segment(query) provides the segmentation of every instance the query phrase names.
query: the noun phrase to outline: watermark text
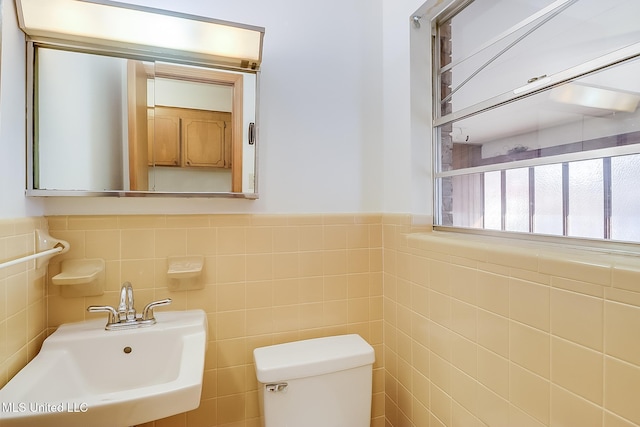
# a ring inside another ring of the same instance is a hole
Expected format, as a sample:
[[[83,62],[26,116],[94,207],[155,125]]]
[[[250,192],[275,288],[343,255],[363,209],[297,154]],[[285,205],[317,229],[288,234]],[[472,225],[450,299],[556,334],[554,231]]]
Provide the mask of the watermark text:
[[[55,413],[59,412],[82,413],[89,411],[89,404],[82,402],[2,402],[0,408],[1,412],[6,413]]]

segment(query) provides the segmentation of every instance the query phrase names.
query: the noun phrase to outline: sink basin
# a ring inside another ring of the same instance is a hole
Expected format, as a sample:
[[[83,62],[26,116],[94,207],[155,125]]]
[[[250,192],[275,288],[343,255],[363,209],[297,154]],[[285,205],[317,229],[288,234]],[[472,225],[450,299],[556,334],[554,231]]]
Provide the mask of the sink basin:
[[[130,426],[155,420],[197,408],[200,402],[207,336],[207,318],[202,310],[156,312],[157,323],[145,328],[105,331],[106,318],[62,325],[45,340],[39,354],[0,390],[0,427],[24,426],[107,427]]]

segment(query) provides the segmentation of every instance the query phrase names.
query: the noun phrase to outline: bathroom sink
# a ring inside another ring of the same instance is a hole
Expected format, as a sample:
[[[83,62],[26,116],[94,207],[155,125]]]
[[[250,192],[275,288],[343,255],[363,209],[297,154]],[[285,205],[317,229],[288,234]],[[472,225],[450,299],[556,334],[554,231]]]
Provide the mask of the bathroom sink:
[[[202,310],[156,312],[157,324],[143,328],[105,331],[106,318],[62,325],[45,341],[39,354],[0,390],[0,427],[24,426],[107,427],[130,426],[151,421],[197,408],[200,401],[207,336],[207,318]]]

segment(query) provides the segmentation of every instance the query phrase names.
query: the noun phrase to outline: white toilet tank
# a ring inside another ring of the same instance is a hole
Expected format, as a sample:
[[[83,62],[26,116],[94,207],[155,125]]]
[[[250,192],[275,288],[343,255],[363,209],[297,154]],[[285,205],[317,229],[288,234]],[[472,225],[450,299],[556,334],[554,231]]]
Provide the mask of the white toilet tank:
[[[372,380],[372,368],[375,358],[373,348],[357,334],[351,334],[299,341],[254,349],[256,372],[259,385],[260,408],[264,427],[370,427],[371,412]]]

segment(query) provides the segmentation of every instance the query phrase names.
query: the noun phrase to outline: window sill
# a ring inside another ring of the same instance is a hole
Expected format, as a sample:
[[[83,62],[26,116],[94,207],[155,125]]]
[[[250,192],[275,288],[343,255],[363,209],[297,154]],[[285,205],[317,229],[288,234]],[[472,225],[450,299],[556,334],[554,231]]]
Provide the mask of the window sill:
[[[469,266],[469,261],[482,269],[502,268],[509,276],[535,278],[536,281],[596,296],[606,296],[612,299],[624,299],[624,303],[631,300],[640,304],[640,252],[609,250],[605,248],[581,247],[559,243],[552,243],[447,231],[434,231],[426,233],[415,233],[407,235],[407,241],[409,248],[432,253],[447,257],[451,263]]]

